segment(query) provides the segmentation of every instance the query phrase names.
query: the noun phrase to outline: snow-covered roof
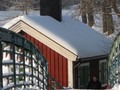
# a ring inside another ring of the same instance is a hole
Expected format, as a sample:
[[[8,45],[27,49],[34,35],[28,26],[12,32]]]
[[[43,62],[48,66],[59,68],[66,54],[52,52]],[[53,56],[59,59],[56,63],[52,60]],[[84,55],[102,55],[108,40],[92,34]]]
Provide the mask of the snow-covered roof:
[[[3,26],[3,27],[8,28],[9,28],[17,22],[21,20],[23,21],[29,25],[33,27],[38,31],[42,33],[59,44],[65,48],[69,50],[80,57],[81,58],[91,57],[101,55],[108,54],[111,45],[111,41],[103,35],[94,30],[86,25],[79,21],[74,20],[69,16],[64,15],[62,18],[62,22],[59,22],[51,17],[47,16],[20,16],[14,19]]]

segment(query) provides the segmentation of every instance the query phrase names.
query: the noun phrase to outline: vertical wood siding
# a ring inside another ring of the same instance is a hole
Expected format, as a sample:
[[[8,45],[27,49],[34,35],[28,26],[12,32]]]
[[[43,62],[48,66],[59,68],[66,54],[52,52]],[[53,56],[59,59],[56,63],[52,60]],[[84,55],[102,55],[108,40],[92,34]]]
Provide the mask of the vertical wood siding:
[[[68,63],[66,58],[61,55],[50,48],[34,38],[35,37],[32,37],[24,32],[20,32],[20,34],[24,36],[25,38],[29,40],[36,45],[44,56],[48,61],[48,70],[52,77],[56,79],[56,81],[60,83],[60,85],[64,86],[65,87],[69,86],[68,85]]]

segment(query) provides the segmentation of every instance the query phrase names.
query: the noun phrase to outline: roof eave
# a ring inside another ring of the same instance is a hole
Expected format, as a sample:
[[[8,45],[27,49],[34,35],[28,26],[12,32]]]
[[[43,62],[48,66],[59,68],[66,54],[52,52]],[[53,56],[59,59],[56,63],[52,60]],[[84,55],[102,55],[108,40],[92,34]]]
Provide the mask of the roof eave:
[[[85,61],[95,60],[106,59],[108,58],[108,54],[106,54],[102,55],[95,56],[83,58],[78,58],[77,60],[82,62]]]

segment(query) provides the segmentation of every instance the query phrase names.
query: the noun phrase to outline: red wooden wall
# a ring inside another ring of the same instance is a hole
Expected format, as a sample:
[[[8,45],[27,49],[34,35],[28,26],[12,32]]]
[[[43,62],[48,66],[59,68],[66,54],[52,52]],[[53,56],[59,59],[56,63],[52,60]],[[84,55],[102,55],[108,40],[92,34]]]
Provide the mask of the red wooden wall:
[[[22,35],[27,39],[31,41],[33,42],[31,43],[34,43],[39,49],[44,56],[48,61],[48,70],[52,77],[55,78],[56,81],[60,83],[60,85],[64,86],[65,87],[69,86],[68,85],[68,63],[66,58],[61,55],[50,48],[39,41],[37,40],[33,37],[29,35],[24,32],[20,32],[21,36]]]

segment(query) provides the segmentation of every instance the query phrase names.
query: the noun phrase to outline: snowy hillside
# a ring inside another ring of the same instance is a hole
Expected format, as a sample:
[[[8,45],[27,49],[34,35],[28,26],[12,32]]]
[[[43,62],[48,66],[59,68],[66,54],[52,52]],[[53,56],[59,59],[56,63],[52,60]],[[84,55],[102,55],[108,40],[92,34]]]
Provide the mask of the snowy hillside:
[[[20,16],[24,14],[22,11],[0,11],[0,26],[4,25],[6,23],[12,19],[18,16]],[[29,15],[39,15],[39,11],[31,11],[30,13],[29,11]]]

